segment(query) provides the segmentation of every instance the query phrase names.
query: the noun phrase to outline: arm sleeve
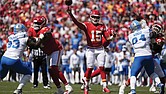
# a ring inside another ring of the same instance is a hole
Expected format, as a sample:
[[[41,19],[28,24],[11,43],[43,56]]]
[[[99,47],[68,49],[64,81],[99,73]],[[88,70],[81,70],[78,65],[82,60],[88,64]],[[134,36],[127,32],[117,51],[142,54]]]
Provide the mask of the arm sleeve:
[[[27,43],[27,44],[30,48],[31,49],[35,49],[39,48],[41,43],[41,39],[37,39],[39,40],[37,42],[36,39],[32,37],[29,37]]]

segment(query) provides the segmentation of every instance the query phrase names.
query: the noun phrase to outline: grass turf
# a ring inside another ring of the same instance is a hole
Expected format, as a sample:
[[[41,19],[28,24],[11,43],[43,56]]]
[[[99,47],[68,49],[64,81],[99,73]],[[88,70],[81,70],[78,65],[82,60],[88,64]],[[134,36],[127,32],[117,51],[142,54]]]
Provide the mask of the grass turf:
[[[23,94],[54,94],[54,93],[56,90],[56,88],[54,84],[52,83],[51,82],[51,87],[53,88],[49,89],[44,89],[42,84],[39,84],[38,88],[32,88],[33,84],[32,86],[32,83],[27,83],[27,84],[23,89]],[[19,83],[17,82],[12,82],[2,81],[4,82],[0,82],[0,94],[12,94],[14,90],[15,90]],[[96,85],[91,85],[92,90],[88,93],[91,94],[105,94],[107,93],[103,93],[102,90],[102,86],[98,85],[94,84]],[[149,87],[137,87],[137,94],[155,94],[153,93],[148,91],[149,89]],[[71,94],[83,94],[83,92],[84,91],[80,90],[81,84],[76,84],[72,85],[72,86],[74,90],[75,91]],[[118,94],[119,87],[116,85],[111,85],[113,86],[109,86],[109,88],[111,91],[111,93],[109,94]],[[125,94],[128,94],[129,90],[129,88],[128,86],[125,90]]]

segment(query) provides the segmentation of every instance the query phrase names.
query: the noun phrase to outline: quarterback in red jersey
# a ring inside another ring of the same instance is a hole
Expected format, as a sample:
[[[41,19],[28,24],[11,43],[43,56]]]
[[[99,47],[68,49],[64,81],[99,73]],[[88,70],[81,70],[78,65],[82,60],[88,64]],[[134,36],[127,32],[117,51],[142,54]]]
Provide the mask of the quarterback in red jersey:
[[[45,26],[46,25],[46,21],[47,19],[43,16],[38,16],[34,18],[33,23],[33,27],[29,28],[28,32],[29,36],[31,36],[36,37],[41,39],[41,43],[40,47],[44,52],[45,53],[48,55],[47,57],[50,65],[49,70],[50,75],[52,78],[54,83],[58,89],[57,93],[60,94],[70,94],[73,90],[71,86],[70,86],[66,80],[66,79],[61,71],[59,70],[58,65],[60,63],[60,59],[62,52],[62,48],[63,50],[62,46],[58,40],[54,38],[54,35],[53,37],[51,30],[50,32],[50,28]],[[66,91],[64,92],[62,88],[61,87],[59,80],[60,79],[62,81],[65,86]]]
[[[109,35],[110,34],[106,34],[106,28],[104,24],[100,22],[100,12],[97,10],[92,10],[91,15],[90,13],[90,18],[91,22],[86,22],[82,23],[77,20],[73,15],[71,12],[71,10],[70,5],[67,10],[68,13],[73,21],[80,29],[84,31],[85,34],[87,39],[87,44],[86,55],[87,69],[83,79],[84,85],[85,86],[84,90],[84,94],[88,94],[89,81],[91,77],[91,72],[92,74],[93,67],[95,60],[97,60],[99,67],[102,80],[103,84],[103,92],[109,93],[111,91],[107,88],[106,79],[106,73],[104,71],[104,64],[105,52],[104,48],[102,44],[102,39],[103,35],[106,39],[107,40],[111,40],[111,37],[107,35]]]

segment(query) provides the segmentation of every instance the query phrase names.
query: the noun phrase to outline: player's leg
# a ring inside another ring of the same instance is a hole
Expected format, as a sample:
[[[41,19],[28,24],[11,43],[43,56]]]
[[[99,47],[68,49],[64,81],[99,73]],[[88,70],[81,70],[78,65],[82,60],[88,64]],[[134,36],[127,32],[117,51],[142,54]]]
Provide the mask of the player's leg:
[[[105,61],[105,55],[106,57],[105,52],[102,52],[98,54],[97,57],[97,61],[99,66],[100,72],[100,73],[102,80],[103,92],[109,93],[110,91],[107,86],[106,73],[104,69]]]
[[[13,65],[12,65],[11,69],[17,72],[18,73],[25,75],[21,78],[20,83],[17,88],[14,92],[14,94],[19,94],[19,92],[22,92],[22,88],[26,85],[26,83],[30,81],[32,73],[31,68],[25,63],[20,60],[17,60],[15,64]]]
[[[84,78],[81,80],[83,80],[84,86],[85,87],[84,90],[84,94],[88,94],[89,87],[89,83],[90,81],[91,75],[93,68],[93,67],[95,60],[95,55],[93,51],[95,49],[87,49],[86,52],[85,57],[86,55],[86,64],[87,68],[85,74],[84,73]]]
[[[164,84],[165,87],[165,76],[164,72],[161,67],[160,65],[160,61],[159,58],[155,57],[157,58],[154,58],[154,67],[155,65],[154,71],[159,77],[162,84]],[[165,92],[164,87],[162,91],[164,93]]]
[[[65,86],[66,91],[64,92],[70,93],[74,90],[73,89],[68,83],[64,75],[59,69],[58,64],[60,63],[61,53],[62,55],[61,51],[56,51],[52,53],[51,56],[51,61],[52,59],[51,64],[50,68],[51,66],[51,71],[52,71],[54,72],[50,72],[51,77],[56,79],[52,80],[55,82],[53,83],[58,83],[58,84],[60,87],[58,88],[61,88],[60,83],[59,85],[59,79],[62,81]]]
[[[5,64],[9,62],[7,62],[8,60],[8,58],[2,56],[0,64],[0,81],[4,79],[6,76],[8,72],[8,68],[6,67],[9,66]]]
[[[154,62],[152,57],[147,57],[147,61],[145,63],[144,67],[147,73],[157,84],[157,85],[160,89],[160,94],[165,94],[163,93],[164,91],[163,90],[164,86],[161,82],[158,76],[154,71]],[[150,66],[150,67],[149,68],[149,66]]]
[[[143,66],[142,66],[141,62],[145,59],[142,57],[135,57],[134,61],[131,67],[131,73],[130,82],[130,86],[131,92],[129,93],[134,94],[136,94],[136,78],[138,74],[141,70]]]

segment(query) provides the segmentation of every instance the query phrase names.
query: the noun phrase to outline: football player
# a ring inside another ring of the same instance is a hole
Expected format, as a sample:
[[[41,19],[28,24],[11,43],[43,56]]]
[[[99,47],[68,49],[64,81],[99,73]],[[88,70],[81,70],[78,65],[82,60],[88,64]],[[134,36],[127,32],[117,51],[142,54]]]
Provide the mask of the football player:
[[[83,22],[83,23],[78,21],[73,15],[71,11],[71,7],[69,6],[67,10],[68,13],[71,18],[76,25],[82,30],[83,30],[86,36],[87,40],[86,58],[87,65],[87,69],[83,79],[84,81],[85,86],[84,90],[84,94],[88,94],[89,81],[91,77],[91,72],[92,74],[93,67],[95,60],[96,59],[98,63],[102,80],[103,86],[103,92],[109,93],[111,91],[107,88],[106,79],[106,73],[104,71],[104,64],[105,52],[104,48],[102,44],[102,39],[103,35],[106,39],[107,40],[111,40],[111,38],[109,34],[106,34],[106,28],[104,24],[100,22],[101,15],[100,14],[99,10],[92,10],[91,14],[90,15],[90,22]]]
[[[73,89],[68,83],[62,72],[60,71],[58,65],[60,64],[60,60],[63,48],[60,42],[56,39],[54,37],[52,33],[50,28],[46,26],[45,26],[47,19],[45,17],[41,16],[37,16],[33,21],[34,25],[33,28],[30,28],[29,33],[32,36],[42,40],[41,42],[40,47],[43,52],[47,54],[47,58],[48,60],[50,65],[49,70],[50,76],[52,77],[53,81],[56,86],[58,90],[57,93],[60,94],[70,94],[73,90]],[[62,81],[65,86],[65,93],[61,87],[61,85],[59,79]],[[37,31],[39,32],[36,32]]]
[[[34,74],[33,87],[36,88],[38,87],[38,74],[40,67],[42,71],[41,70],[42,74],[43,82],[43,88],[50,89],[50,85],[48,83],[47,68],[46,54],[39,48],[37,49],[29,49],[31,50],[32,60],[34,67]],[[34,18],[33,21],[33,26],[28,29],[28,33],[29,35],[27,36],[36,37],[37,37],[37,33],[46,25],[46,18],[43,16],[38,16]]]
[[[129,41],[132,45],[134,50],[135,56],[134,61],[131,67],[130,87],[131,89],[130,93],[132,94],[136,94],[135,86],[136,82],[136,77],[142,68],[144,67],[148,75],[149,76],[156,82],[158,87],[160,87],[160,93],[161,94],[162,90],[161,88],[164,86],[161,82],[158,76],[154,71],[154,63],[152,53],[150,46],[150,30],[148,29],[142,29],[141,24],[136,20],[132,21],[132,22],[130,26],[130,30],[131,29],[133,33],[129,34],[128,39],[129,37]],[[152,67],[149,67],[150,66]]]
[[[31,73],[31,68],[30,68],[23,62],[22,61],[20,58],[21,58],[26,47],[28,46],[32,48],[37,48],[40,43],[41,42],[36,42],[34,38],[30,37],[29,38],[27,34],[27,30],[26,28],[23,24],[19,23],[14,26],[14,34],[11,34],[8,38],[7,49],[3,55],[1,60],[0,67],[0,79],[3,80],[4,76],[5,78],[8,72],[8,70],[11,70],[24,75],[21,79],[20,82],[20,83],[17,88],[14,92],[14,94],[22,94],[22,89],[25,85],[31,78],[32,72]]]
[[[163,43],[164,43],[164,40],[162,32],[162,28],[161,24],[155,23],[152,25],[151,31],[152,29],[152,32],[150,32],[150,36],[151,40],[150,45],[151,48],[154,61],[154,67],[155,65],[154,71],[160,78],[162,84],[165,84],[165,79],[164,81],[165,77],[164,79],[165,76],[162,70],[160,65],[160,61],[158,57],[158,56],[161,52]],[[121,86],[119,90],[119,94],[124,94],[124,91],[125,87],[129,85],[130,83],[130,79],[129,79],[124,83],[125,84]],[[140,23],[142,28],[145,29],[150,29],[147,25],[145,20],[141,20]],[[154,84],[150,87],[149,91],[153,91],[153,90],[157,91],[156,90],[154,86]],[[164,90],[162,86],[163,91],[162,89],[162,92],[159,94],[164,94]],[[143,68],[142,72],[144,70]],[[137,78],[139,78],[138,76]]]
[[[165,75],[160,65],[160,58],[159,58],[161,54],[162,48],[165,41],[165,38],[164,37],[162,25],[159,23],[154,23],[151,28],[152,31],[150,35],[151,35],[151,48],[153,56],[154,61],[155,69],[154,69],[156,74],[159,75],[161,82],[162,83],[165,85]],[[164,88],[162,88],[162,90],[161,94],[164,94]],[[151,92],[151,88],[155,87],[154,86],[154,84],[153,84],[150,89]]]

